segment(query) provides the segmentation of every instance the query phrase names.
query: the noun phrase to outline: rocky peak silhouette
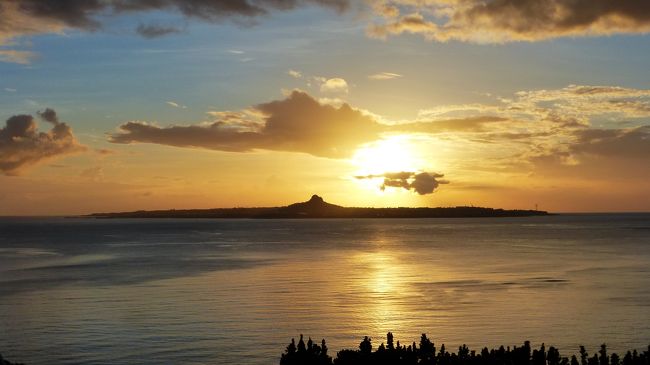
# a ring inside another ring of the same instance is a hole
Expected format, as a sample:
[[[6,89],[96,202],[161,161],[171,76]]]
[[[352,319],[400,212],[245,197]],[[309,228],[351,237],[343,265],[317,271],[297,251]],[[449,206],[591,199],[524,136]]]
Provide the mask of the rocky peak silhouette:
[[[323,198],[318,195],[313,194],[309,201],[299,203],[295,203],[290,205],[285,208],[286,210],[296,214],[311,216],[318,216],[336,211],[343,209],[343,207],[325,202]]]
[[[325,203],[322,197],[319,196],[315,194],[314,193],[308,202],[308,203],[313,204],[320,204]]]

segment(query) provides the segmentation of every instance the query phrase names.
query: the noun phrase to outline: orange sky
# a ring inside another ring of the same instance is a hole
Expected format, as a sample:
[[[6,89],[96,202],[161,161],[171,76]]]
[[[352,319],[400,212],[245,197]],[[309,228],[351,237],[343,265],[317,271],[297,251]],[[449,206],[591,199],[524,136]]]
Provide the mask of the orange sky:
[[[471,1],[312,1],[279,8],[275,2],[259,1],[254,8],[244,1],[226,11],[222,1],[203,2],[192,10],[172,0],[127,11],[109,1],[93,7],[87,2],[52,3],[50,11],[8,3],[0,4],[5,14],[0,22],[0,129],[0,215],[51,215],[151,209],[286,205],[319,194],[332,203],[350,206],[445,206],[468,205],[567,212],[650,211],[650,76],[647,72],[648,6],[627,2],[590,10],[565,1],[522,1],[508,8]]]

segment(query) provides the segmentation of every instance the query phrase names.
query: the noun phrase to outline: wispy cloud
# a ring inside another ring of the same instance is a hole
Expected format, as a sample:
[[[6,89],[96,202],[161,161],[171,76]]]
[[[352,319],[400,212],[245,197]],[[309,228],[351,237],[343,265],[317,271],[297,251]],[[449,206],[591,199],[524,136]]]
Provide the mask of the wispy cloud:
[[[171,26],[151,24],[145,25],[141,24],[136,28],[136,32],[143,37],[148,38],[156,38],[161,37],[172,34],[180,33],[182,30],[175,26]]]
[[[338,78],[325,79],[321,82],[320,91],[324,93],[336,93],[347,94],[349,91],[349,87],[347,82],[345,79],[336,77]]]
[[[286,73],[290,76],[297,79],[301,79],[303,76],[302,72],[291,69]]]
[[[175,108],[186,109],[187,109],[187,106],[180,104],[174,101],[166,101],[165,103],[170,106]]]
[[[402,77],[402,75],[394,73],[386,72],[380,72],[382,73],[372,74],[374,75],[369,75],[368,78],[372,80],[388,80]]]
[[[306,86],[310,88],[315,87],[322,93],[327,94],[336,94],[343,95],[349,93],[349,84],[344,78],[340,77],[311,76],[299,71],[291,69],[287,71],[288,75],[295,79],[305,80]]]
[[[35,53],[30,51],[14,50],[0,50],[0,62],[5,62],[23,64],[28,64],[36,57]]]

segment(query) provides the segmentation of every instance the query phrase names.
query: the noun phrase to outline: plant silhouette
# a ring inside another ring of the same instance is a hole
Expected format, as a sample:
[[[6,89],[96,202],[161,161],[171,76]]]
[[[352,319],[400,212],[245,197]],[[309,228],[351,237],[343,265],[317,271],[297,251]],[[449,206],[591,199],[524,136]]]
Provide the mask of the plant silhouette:
[[[4,359],[2,355],[0,353],[0,365],[23,365],[25,364],[15,363],[9,362],[9,361]]]
[[[393,334],[389,332],[386,337],[386,346],[382,342],[373,353],[372,338],[365,336],[360,343],[357,350],[346,349],[339,351],[333,360],[327,353],[327,348],[323,339],[321,346],[313,344],[310,338],[305,346],[302,334],[297,347],[293,338],[279,361],[281,365],[414,365],[422,364],[427,365],[650,365],[650,344],[645,352],[640,353],[635,350],[626,352],[621,363],[620,357],[614,353],[608,356],[606,344],[601,345],[599,352],[590,357],[584,346],[580,346],[579,351],[580,361],[574,354],[570,358],[561,355],[558,349],[552,346],[547,349],[544,343],[537,349],[532,349],[529,341],[524,342],[523,346],[506,347],[502,346],[497,349],[490,350],[486,347],[479,352],[470,349],[465,345],[460,346],[456,353],[448,352],[443,344],[437,353],[435,345],[425,334],[421,335],[419,344],[413,343],[407,346],[402,346],[399,341],[395,342]]]
[[[306,345],[302,333],[301,335],[297,347],[295,343],[295,339],[292,339],[290,344],[288,345],[284,354],[282,354],[280,362],[281,365],[321,365],[332,364],[332,358],[327,353],[328,349],[324,338],[321,342],[321,345],[314,344],[311,338],[309,338]]]

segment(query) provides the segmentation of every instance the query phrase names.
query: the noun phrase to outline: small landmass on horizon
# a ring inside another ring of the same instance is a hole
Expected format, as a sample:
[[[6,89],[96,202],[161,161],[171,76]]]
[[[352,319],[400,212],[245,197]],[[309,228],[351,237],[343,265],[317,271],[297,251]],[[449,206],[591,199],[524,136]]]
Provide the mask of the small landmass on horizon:
[[[85,216],[93,218],[225,218],[234,219],[257,218],[262,219],[303,218],[462,218],[485,217],[512,217],[545,216],[551,214],[545,211],[533,210],[511,210],[468,206],[446,207],[437,207],[433,208],[423,207],[376,208],[362,207],[345,207],[325,202],[321,196],[313,195],[310,200],[279,207],[228,208],[169,210],[162,210],[102,213],[95,213]]]

